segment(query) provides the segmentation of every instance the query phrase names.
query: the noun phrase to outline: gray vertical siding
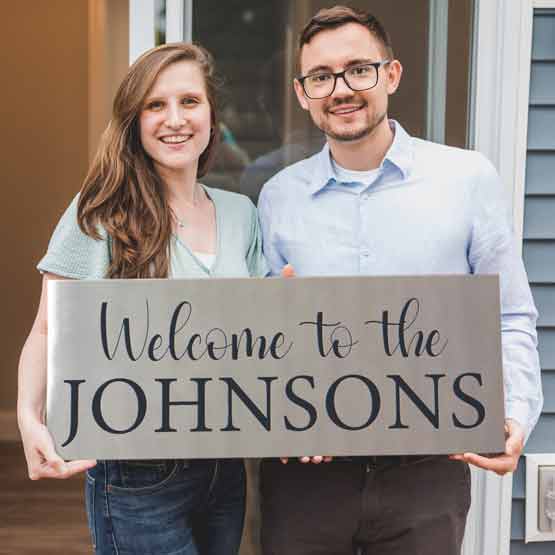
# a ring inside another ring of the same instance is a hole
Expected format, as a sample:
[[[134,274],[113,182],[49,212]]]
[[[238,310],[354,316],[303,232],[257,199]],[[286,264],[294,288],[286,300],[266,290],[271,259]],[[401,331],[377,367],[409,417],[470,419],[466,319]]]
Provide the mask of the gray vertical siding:
[[[536,10],[534,17],[527,156],[523,256],[536,304],[540,314],[538,322],[539,346],[545,402],[542,416],[525,449],[527,453],[555,453],[555,10]],[[525,461],[521,460],[514,478],[511,529],[511,555],[553,555],[555,551],[555,542],[524,544],[525,518]]]

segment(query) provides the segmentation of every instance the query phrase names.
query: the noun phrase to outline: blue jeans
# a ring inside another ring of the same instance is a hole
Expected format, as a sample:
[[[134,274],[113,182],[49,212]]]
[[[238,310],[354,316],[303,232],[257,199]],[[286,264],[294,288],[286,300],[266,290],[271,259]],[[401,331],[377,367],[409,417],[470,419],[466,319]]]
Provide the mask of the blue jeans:
[[[235,555],[239,551],[245,512],[245,472],[242,459],[225,460],[188,460],[99,461],[96,467],[86,473],[86,504],[89,526],[96,554],[176,555]]]

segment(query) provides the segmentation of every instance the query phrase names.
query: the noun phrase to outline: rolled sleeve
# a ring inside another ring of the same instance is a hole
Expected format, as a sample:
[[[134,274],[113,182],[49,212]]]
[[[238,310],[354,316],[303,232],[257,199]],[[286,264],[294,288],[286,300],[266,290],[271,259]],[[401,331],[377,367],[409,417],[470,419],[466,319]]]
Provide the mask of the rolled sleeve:
[[[510,224],[510,220],[499,177],[492,165],[484,158],[475,185],[473,204],[476,210],[473,225],[472,239],[469,251],[469,260],[473,274],[498,274],[500,281],[501,327],[505,404],[505,416],[518,422],[524,428],[527,440],[541,413],[543,400],[536,328],[537,314],[522,259],[516,247]]]
[[[58,223],[49,243],[47,252],[37,265],[37,269],[42,272],[47,272],[69,278],[78,279],[101,279],[105,277],[110,263],[110,255],[108,242],[104,230],[99,230],[102,236],[101,240],[96,240],[82,232],[78,224],[77,217],[78,196],[76,196],[67,209]]]

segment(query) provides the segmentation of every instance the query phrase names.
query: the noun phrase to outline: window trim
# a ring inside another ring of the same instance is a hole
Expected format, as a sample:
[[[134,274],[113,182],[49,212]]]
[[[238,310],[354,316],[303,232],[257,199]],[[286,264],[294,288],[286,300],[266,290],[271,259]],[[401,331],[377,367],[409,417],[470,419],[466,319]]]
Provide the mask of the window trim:
[[[429,0],[428,62],[426,104],[426,139],[440,143],[445,143],[446,104],[447,98],[447,72],[449,3],[442,0]]]
[[[154,0],[129,0],[129,63],[130,65],[145,51],[155,46],[155,4]]]
[[[166,43],[177,42],[192,42],[192,26],[193,4],[193,0],[166,0]]]

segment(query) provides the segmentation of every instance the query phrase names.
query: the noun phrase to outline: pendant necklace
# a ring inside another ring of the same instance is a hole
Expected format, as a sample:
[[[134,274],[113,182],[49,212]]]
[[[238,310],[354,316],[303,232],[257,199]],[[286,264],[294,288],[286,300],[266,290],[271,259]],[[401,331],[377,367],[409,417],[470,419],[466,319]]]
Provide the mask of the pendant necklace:
[[[181,229],[185,228],[187,225],[186,221],[185,221],[178,217],[178,216],[174,209],[170,206],[169,207],[172,215],[178,227]],[[195,194],[197,189],[196,188],[193,194],[193,201],[192,206],[195,207],[197,206],[197,202],[195,202]]]
[[[181,219],[178,217],[173,208],[170,207],[170,210],[175,221],[178,227],[182,229],[186,227],[186,223]]]

